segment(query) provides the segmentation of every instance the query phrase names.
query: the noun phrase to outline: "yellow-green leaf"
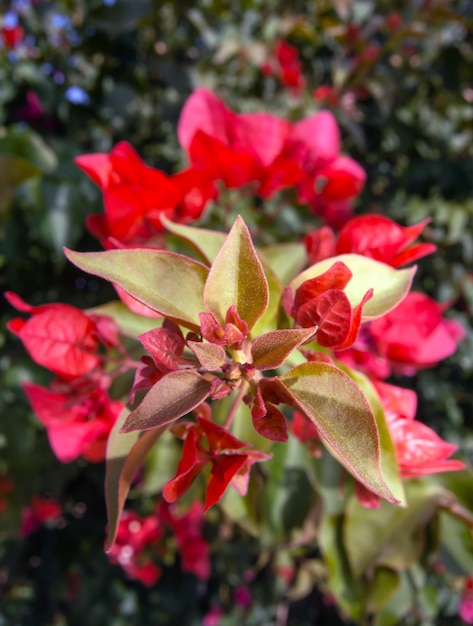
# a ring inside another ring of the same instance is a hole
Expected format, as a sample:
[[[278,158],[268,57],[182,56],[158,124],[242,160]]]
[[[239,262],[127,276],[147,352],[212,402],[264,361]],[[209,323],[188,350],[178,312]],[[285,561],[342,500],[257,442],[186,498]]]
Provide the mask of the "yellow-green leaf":
[[[246,321],[250,331],[267,309],[269,301],[268,283],[261,263],[254,248],[248,228],[241,217],[237,218],[225,242],[211,267],[204,289],[204,299],[207,310],[213,314],[220,323],[224,326],[227,310],[235,304],[239,316]]]
[[[332,453],[356,479],[371,491],[391,502],[398,502],[386,483],[382,472],[379,435],[375,417],[368,401],[358,385],[344,372],[335,366],[317,361],[300,365],[287,372],[279,379],[295,403],[315,425]]]
[[[115,283],[136,299],[156,311],[195,331],[200,330],[199,313],[204,310],[203,298],[204,286],[208,273],[208,267],[188,257],[164,250],[144,249],[124,249],[90,253],[80,253],[65,249],[65,253],[69,260],[85,271]]]

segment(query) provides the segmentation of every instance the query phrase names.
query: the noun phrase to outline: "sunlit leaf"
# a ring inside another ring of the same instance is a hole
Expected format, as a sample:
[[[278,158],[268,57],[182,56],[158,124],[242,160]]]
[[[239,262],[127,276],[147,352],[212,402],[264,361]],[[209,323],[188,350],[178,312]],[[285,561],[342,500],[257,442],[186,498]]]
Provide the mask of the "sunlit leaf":
[[[187,242],[202,258],[205,263],[209,265],[213,262],[225,241],[227,236],[226,233],[200,228],[193,227],[186,225],[178,224],[162,216],[161,220],[168,231],[172,233]]]
[[[65,253],[69,260],[85,271],[117,284],[132,296],[152,309],[172,319],[193,330],[200,330],[199,313],[204,310],[203,297],[204,285],[209,270],[206,266],[188,257],[164,250],[146,249],[124,249],[90,253],[80,253],[65,249]]]
[[[297,348],[310,338],[316,331],[317,326],[312,328],[294,329],[287,329],[272,331],[258,337],[252,342],[251,351],[253,360],[253,364],[256,368],[261,370],[274,369],[282,365],[291,352]]]
[[[379,435],[376,421],[368,401],[361,390],[348,375],[335,366],[319,362],[312,362],[297,366],[285,374],[279,379],[300,410],[304,412],[317,428],[319,433],[348,471],[371,491],[391,502],[398,502],[389,489],[382,474]]]
[[[140,316],[134,313],[120,301],[117,300],[86,310],[86,314],[97,314],[110,316],[116,323],[121,333],[135,339],[137,336],[161,325],[161,320],[158,320]]]
[[[206,399],[210,393],[211,383],[194,371],[190,370],[173,371],[166,375],[154,384],[141,403],[128,417],[120,432],[128,432],[136,430],[146,430],[162,426],[176,420],[194,409]]]
[[[400,270],[391,267],[373,259],[355,254],[345,254],[321,261],[310,267],[297,276],[290,284],[294,292],[304,281],[320,275],[326,271],[337,261],[343,262],[352,272],[353,276],[344,290],[352,307],[360,303],[369,288],[374,290],[373,297],[364,305],[362,320],[365,321],[382,316],[394,308],[402,301],[409,291],[416,270],[416,266]]]
[[[275,273],[283,285],[287,285],[302,269],[307,261],[307,254],[303,243],[284,243],[265,246],[258,248],[258,252],[264,257]]]
[[[268,283],[252,242],[250,234],[242,218],[238,216],[223,246],[217,256],[211,268],[205,285],[204,300],[207,308],[223,326],[229,308],[235,304],[239,316],[246,322],[250,330],[266,310],[269,302]]]
[[[369,378],[360,372],[348,368],[342,365],[339,365],[358,385],[368,400],[376,420],[380,439],[381,453],[381,465],[384,478],[390,489],[393,494],[402,506],[406,506],[406,499],[403,482],[400,475],[399,468],[396,458],[395,449],[386,420],[382,404],[376,391]]]

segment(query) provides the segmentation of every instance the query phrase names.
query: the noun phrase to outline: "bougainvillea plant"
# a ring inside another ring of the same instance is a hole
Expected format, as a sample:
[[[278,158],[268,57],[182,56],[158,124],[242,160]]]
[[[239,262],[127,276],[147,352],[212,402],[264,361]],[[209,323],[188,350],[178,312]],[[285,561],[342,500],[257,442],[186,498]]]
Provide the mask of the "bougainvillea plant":
[[[12,306],[30,317],[13,319],[8,326],[22,340],[32,359],[55,374],[48,388],[27,382],[23,388],[60,462],[80,458],[107,462],[106,496],[109,519],[107,546],[111,560],[148,586],[155,583],[161,570],[149,555],[169,529],[175,533],[184,568],[205,580],[209,574],[208,547],[198,531],[187,542],[187,515],[202,522],[202,513],[217,505],[225,516],[272,544],[295,533],[317,542],[322,555],[332,554],[340,529],[334,521],[342,510],[349,572],[327,558],[325,575],[313,580],[355,618],[370,610],[375,593],[388,587],[385,604],[394,596],[401,572],[419,546],[417,538],[438,509],[445,509],[465,523],[472,519],[446,488],[420,480],[435,473],[464,469],[463,461],[450,458],[457,449],[415,418],[417,399],[413,391],[384,381],[394,372],[410,375],[452,354],[464,333],[458,322],[444,318],[442,305],[411,289],[418,260],[436,250],[432,243],[416,243],[429,221],[405,228],[380,215],[351,216],[351,202],[361,189],[366,176],[360,165],[340,152],[339,130],[333,115],[325,110],[293,123],[266,112],[237,114],[207,89],[198,89],[184,105],[177,133],[190,167],[171,176],[145,165],[130,145],[122,141],[108,154],[83,155],[76,164],[103,190],[105,214],[90,216],[87,225],[106,250],[88,253],[65,250],[67,258],[82,270],[113,283],[121,300],[86,312],[60,302],[32,308],[14,293],[6,294]],[[131,486],[140,483],[147,455],[166,438],[166,446],[178,451],[159,484],[160,503],[153,514],[144,518],[124,507]],[[311,491],[297,490],[296,521],[281,523],[277,518],[284,487],[281,476],[288,467],[302,469]],[[266,214],[264,205],[278,197],[305,216],[296,241],[277,229],[277,214]],[[407,538],[395,559],[393,542],[404,533]],[[375,531],[388,523],[396,527],[391,537]],[[346,597],[353,575],[360,578]],[[189,544],[200,548],[190,555]],[[394,575],[386,582],[386,569]]]

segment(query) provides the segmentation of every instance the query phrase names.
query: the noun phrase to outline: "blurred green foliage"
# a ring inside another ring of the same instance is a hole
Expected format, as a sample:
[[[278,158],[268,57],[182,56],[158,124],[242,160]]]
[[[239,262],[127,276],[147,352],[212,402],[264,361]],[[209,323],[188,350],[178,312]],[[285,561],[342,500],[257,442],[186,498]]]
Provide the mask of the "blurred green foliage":
[[[62,300],[84,308],[99,305],[114,297],[112,290],[92,279],[84,279],[62,256],[62,246],[85,250],[97,249],[97,244],[83,229],[86,215],[102,211],[100,194],[73,164],[74,155],[107,151],[120,139],[128,140],[149,164],[171,172],[184,164],[175,133],[180,109],[195,85],[207,85],[239,111],[269,110],[294,121],[323,106],[331,107],[343,130],[344,149],[367,169],[368,181],[356,211],[379,211],[407,225],[431,217],[425,238],[439,246],[437,255],[421,260],[417,284],[438,300],[453,303],[449,315],[462,321],[468,334],[455,355],[437,367],[401,382],[419,393],[419,416],[443,437],[459,446],[464,457],[473,461],[473,9],[472,0],[416,0],[408,3],[379,0],[263,1],[81,0],[0,2],[0,22],[15,14],[26,36],[15,48],[4,43],[0,53],[0,288],[17,292],[32,304]],[[150,590],[127,580],[119,569],[110,565],[102,550],[104,534],[103,467],[80,462],[61,466],[52,454],[44,432],[29,409],[20,387],[22,380],[46,381],[48,375],[29,360],[19,342],[8,334],[4,325],[13,312],[3,305],[0,333],[0,476],[12,477],[15,487],[0,518],[0,625],[96,626],[198,624],[215,602],[226,609],[221,626],[283,624],[298,626],[338,623],[337,612],[314,586],[326,591],[319,549],[290,545],[290,532],[309,503],[293,502],[294,484],[308,479],[292,463],[276,456],[272,462],[284,483],[269,511],[286,548],[267,547],[262,553],[258,541],[212,513],[206,531],[213,542],[213,575],[207,586],[180,572],[177,563],[168,563],[158,586]],[[388,558],[363,590],[372,610],[385,603],[372,624],[457,624],[458,575],[467,574],[473,560],[454,540],[460,530],[455,519],[442,513],[439,529],[428,523],[421,543],[417,536],[405,537],[395,559],[411,558],[412,549],[427,556],[429,544],[441,541],[452,567],[445,573],[430,567],[399,573]],[[330,471],[318,484],[334,509],[325,515],[319,543],[327,555],[340,553],[342,533],[352,536],[349,560],[356,570],[358,525],[367,525],[357,504],[351,501],[344,520]],[[282,37],[298,48],[307,85],[299,97],[292,94],[273,76],[265,76],[259,69]],[[64,506],[63,526],[41,529],[21,542],[16,538],[21,511],[34,493],[58,498]],[[356,616],[359,594],[347,565],[338,570],[334,560],[328,581],[333,592],[351,583],[353,598],[342,598],[342,606]],[[251,569],[253,602],[246,612],[232,603],[232,590]],[[270,573],[287,562],[296,563],[296,584],[289,589]],[[335,103],[314,98],[314,88],[330,85],[338,96]],[[460,476],[444,479],[457,495],[465,492]],[[415,495],[421,502],[432,495],[424,492]]]

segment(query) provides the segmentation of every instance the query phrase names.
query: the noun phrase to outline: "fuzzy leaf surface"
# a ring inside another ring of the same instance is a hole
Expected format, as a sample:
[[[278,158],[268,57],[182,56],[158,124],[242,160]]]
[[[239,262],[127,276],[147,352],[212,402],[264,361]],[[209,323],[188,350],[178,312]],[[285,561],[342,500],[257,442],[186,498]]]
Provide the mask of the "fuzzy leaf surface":
[[[199,361],[200,365],[207,371],[214,371],[219,369],[224,365],[226,358],[225,350],[219,345],[211,343],[207,343],[191,341],[188,341],[187,344]]]
[[[129,416],[121,429],[122,434],[137,430],[146,430],[166,425],[193,410],[207,398],[210,392],[211,383],[194,371],[190,370],[173,371],[166,375],[154,384],[141,403]]]
[[[239,315],[247,324],[250,330],[267,309],[269,301],[268,283],[261,263],[254,248],[249,231],[242,218],[238,217],[211,268],[204,288],[204,299],[207,310],[211,312],[223,326],[227,311],[234,304]]]
[[[164,250],[140,249],[124,249],[90,253],[80,253],[65,249],[65,253],[69,260],[83,270],[117,284],[129,294],[158,313],[177,321],[188,328],[198,331],[200,327],[198,314],[204,309],[203,298],[204,286],[208,273],[208,267],[188,257]]]
[[[352,307],[359,304],[370,287],[374,290],[373,297],[364,305],[362,321],[366,321],[380,317],[393,309],[402,301],[409,291],[416,271],[416,266],[400,270],[370,258],[355,254],[345,254],[323,260],[310,267],[297,276],[290,285],[294,292],[305,280],[311,279],[324,273],[337,261],[343,262],[354,275],[344,289]]]
[[[338,459],[351,474],[371,491],[391,502],[398,502],[387,485],[382,472],[379,435],[376,421],[368,401],[358,385],[344,372],[332,365],[319,362],[312,362],[297,366],[278,379],[295,403],[317,427],[319,433],[336,455]]]
[[[253,341],[251,350],[253,359],[253,364],[256,368],[261,370],[274,369],[282,365],[291,352],[297,348],[311,337],[317,330],[317,326],[310,327],[312,328],[292,329],[287,329],[272,331],[258,337]]]

